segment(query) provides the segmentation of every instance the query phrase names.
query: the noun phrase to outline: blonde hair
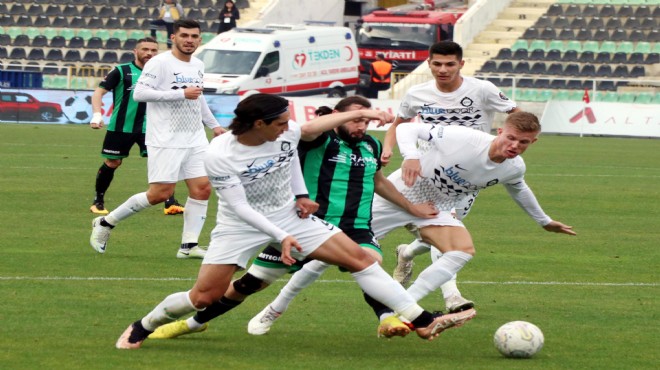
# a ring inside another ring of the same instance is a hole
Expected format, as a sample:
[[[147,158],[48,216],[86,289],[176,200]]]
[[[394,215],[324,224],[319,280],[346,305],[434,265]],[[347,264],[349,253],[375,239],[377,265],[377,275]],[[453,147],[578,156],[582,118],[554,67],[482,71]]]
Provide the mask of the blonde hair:
[[[534,114],[529,112],[519,111],[510,114],[506,117],[505,121],[505,125],[509,125],[522,132],[541,132],[541,126],[538,117]]]

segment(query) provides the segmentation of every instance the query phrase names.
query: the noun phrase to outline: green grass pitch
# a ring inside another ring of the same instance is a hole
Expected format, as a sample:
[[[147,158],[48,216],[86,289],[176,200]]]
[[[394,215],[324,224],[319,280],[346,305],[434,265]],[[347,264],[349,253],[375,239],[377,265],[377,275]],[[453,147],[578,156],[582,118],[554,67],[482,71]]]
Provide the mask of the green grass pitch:
[[[144,315],[170,293],[191,288],[200,260],[176,260],[182,216],[164,216],[159,205],[125,221],[114,231],[105,255],[96,254],[88,244],[92,216],[89,212],[103,134],[83,126],[1,124],[0,133],[0,245],[0,367],[4,369],[532,369],[655,369],[659,367],[658,348],[660,209],[660,140],[543,135],[524,155],[528,168],[526,178],[548,215],[575,227],[577,238],[545,232],[515,205],[501,186],[482,192],[465,223],[475,239],[477,255],[459,274],[459,289],[477,304],[478,316],[462,328],[449,330],[430,343],[414,336],[384,340],[376,338],[376,321],[350,276],[332,269],[301,295],[267,335],[255,338],[246,333],[247,321],[277,294],[284,281],[248,299],[242,306],[213,322],[207,332],[171,340],[148,340],[139,351],[117,351],[113,344],[128,324]],[[504,359],[495,349],[491,339],[498,326],[513,320],[527,320],[539,326],[545,334],[545,347],[530,360]],[[119,170],[105,199],[111,210],[132,194],[146,189],[146,161],[133,152]],[[385,270],[393,270],[395,246],[411,240],[405,231],[396,231],[383,240]],[[213,196],[201,242],[206,244],[215,221],[216,200]],[[445,306],[437,293],[420,302],[427,309],[438,310]],[[416,259],[415,275],[430,262],[428,255]],[[177,199],[186,200],[186,186],[177,186]],[[400,159],[384,171],[394,170]]]

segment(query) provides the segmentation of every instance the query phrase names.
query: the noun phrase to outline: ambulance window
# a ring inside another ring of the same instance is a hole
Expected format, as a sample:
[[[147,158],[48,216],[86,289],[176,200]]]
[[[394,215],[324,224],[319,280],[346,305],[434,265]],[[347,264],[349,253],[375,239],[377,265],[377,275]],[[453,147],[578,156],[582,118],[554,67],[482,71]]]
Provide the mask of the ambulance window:
[[[264,57],[261,67],[264,67],[268,69],[269,73],[275,72],[279,69],[280,59],[278,50],[273,52],[269,53]]]

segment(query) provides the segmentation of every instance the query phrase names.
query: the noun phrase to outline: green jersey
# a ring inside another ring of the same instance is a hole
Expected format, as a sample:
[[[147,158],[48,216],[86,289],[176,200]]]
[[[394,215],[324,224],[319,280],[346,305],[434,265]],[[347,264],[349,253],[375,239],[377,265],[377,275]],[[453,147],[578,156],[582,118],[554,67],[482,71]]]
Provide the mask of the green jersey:
[[[300,141],[298,148],[302,170],[309,193],[311,199],[320,204],[319,210],[315,214],[326,221],[343,229],[370,229],[372,216],[371,211],[375,188],[375,175],[381,167],[380,157],[382,149],[380,141],[367,134],[362,141],[352,144],[345,142],[333,131],[327,131],[313,141],[308,142]]]
[[[133,94],[134,86],[143,71],[132,62],[131,63],[121,64],[117,66],[99,83],[99,87],[113,92],[113,111],[108,126],[108,131],[122,132],[127,133],[146,133],[146,103],[142,102],[136,102],[133,98]]]

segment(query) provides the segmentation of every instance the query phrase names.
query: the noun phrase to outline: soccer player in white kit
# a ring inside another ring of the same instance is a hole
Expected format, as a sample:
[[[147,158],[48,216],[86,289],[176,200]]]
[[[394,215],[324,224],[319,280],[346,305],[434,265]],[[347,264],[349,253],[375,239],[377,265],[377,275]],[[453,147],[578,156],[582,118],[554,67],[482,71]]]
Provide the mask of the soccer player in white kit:
[[[297,153],[297,146],[301,133],[299,125],[289,119],[288,100],[274,95],[256,94],[241,101],[234,112],[236,116],[229,127],[232,132],[215,138],[211,143],[204,163],[210,180],[218,195],[217,223],[212,233],[212,239],[195,284],[191,290],[172,294],[167,297],[146,316],[130,325],[115,343],[118,349],[137,349],[148,336],[159,327],[187,314],[204,309],[224,295],[235,272],[246,267],[251,257],[272,241],[280,244],[283,263],[290,265],[297,259],[312,258],[343,267],[350,272],[364,291],[411,322],[420,338],[432,339],[445,329],[457,325],[460,314],[436,316],[422,309],[403,287],[389,276],[372,256],[336,227],[311,215],[318,209],[318,203],[309,200]]]
[[[395,120],[389,129],[384,140],[382,160],[385,165],[389,161],[396,138],[396,127],[403,122],[417,121],[425,124],[449,126],[463,126],[490,133],[495,112],[512,113],[521,110],[510,100],[491,82],[461,75],[460,71],[464,64],[462,47],[453,41],[442,41],[432,45],[429,49],[428,65],[434,78],[428,82],[416,85],[409,89],[403,98]],[[413,258],[417,255],[436,250],[418,239],[411,243],[399,245],[396,250],[397,264],[393,276],[406,287],[412,275]],[[456,285],[456,276],[441,287],[448,312],[455,312],[474,306],[473,302],[463,298]],[[472,197],[468,197],[456,206],[456,214],[461,220],[466,216],[476,197],[476,192]],[[422,150],[428,149],[428,143],[417,142]],[[432,260],[438,259],[438,254],[432,253]]]
[[[211,128],[216,136],[224,132],[210,110],[202,94],[203,86],[204,63],[192,55],[201,42],[200,24],[191,20],[179,20],[174,23],[173,48],[169,51],[155,56],[146,64],[136,86],[133,96],[136,101],[147,102],[147,127],[145,141],[148,148],[148,190],[134,195],[106,216],[94,219],[90,243],[97,252],[104,254],[111,230],[121,221],[151,206],[166,201],[173,193],[177,181],[185,180],[189,193],[185,206],[184,220],[181,245],[176,258],[203,258],[206,251],[198,246],[198,240],[205,221],[211,187],[202,162],[209,143],[203,126]]]
[[[470,233],[452,211],[463,199],[491,186],[502,184],[516,203],[547,231],[576,235],[571,226],[553,220],[544,213],[531,190],[524,181],[525,165],[520,155],[536,140],[541,128],[537,116],[526,112],[516,112],[507,116],[503,127],[497,129],[497,136],[463,127],[422,125],[414,123],[403,123],[397,129],[397,141],[404,160],[400,169],[389,176],[399,191],[413,203],[428,201],[433,202],[440,212],[435,219],[412,218],[384,199],[375,197],[373,212],[373,232],[380,239],[393,229],[412,223],[418,229],[422,239],[441,251],[443,255],[422,272],[407,291],[418,301],[450,279],[473,257],[475,250]],[[422,155],[417,146],[417,139],[426,140],[432,147]]]

